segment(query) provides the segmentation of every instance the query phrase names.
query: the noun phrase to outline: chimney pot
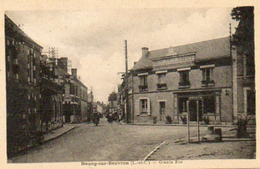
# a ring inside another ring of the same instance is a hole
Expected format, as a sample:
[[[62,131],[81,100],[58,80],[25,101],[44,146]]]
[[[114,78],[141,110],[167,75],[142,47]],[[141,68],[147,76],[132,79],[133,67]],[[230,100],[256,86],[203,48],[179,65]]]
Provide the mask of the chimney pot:
[[[142,49],[142,57],[146,57],[148,53],[148,49],[150,48],[144,47]]]
[[[72,68],[71,71],[73,77],[77,78],[77,69],[76,68]]]

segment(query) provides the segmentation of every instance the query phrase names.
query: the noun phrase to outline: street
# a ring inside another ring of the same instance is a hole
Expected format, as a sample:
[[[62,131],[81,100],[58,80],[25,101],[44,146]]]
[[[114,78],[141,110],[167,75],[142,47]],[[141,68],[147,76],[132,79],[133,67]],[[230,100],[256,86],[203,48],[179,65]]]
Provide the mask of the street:
[[[112,125],[107,123],[106,118],[101,118],[100,124],[97,127],[92,124],[76,124],[77,127],[73,130],[62,136],[32,150],[28,151],[28,153],[20,156],[14,157],[10,160],[14,163],[50,162],[92,161],[121,161],[126,160],[130,161],[135,160],[142,160],[157,146],[164,141],[168,141],[182,137],[186,137],[187,131],[186,127],[172,126],[149,126],[127,125],[122,125],[114,122]],[[196,127],[191,127],[191,133],[196,133]],[[203,133],[207,128],[201,128]]]

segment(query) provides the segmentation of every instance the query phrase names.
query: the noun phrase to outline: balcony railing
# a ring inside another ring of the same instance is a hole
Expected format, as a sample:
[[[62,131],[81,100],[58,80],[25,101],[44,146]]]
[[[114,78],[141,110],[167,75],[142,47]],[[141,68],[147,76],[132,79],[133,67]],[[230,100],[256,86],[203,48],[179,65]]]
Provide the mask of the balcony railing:
[[[215,84],[214,80],[206,80],[208,81],[204,80],[202,81],[201,82],[201,86],[204,87],[210,86],[214,86]]]
[[[179,88],[189,88],[190,86],[190,82],[188,81],[184,81],[186,82],[179,82]]]
[[[148,86],[146,85],[139,85],[139,90],[142,91],[147,91],[148,90]]]
[[[157,89],[159,90],[163,90],[167,89],[167,84],[165,83],[161,83],[157,84]]]

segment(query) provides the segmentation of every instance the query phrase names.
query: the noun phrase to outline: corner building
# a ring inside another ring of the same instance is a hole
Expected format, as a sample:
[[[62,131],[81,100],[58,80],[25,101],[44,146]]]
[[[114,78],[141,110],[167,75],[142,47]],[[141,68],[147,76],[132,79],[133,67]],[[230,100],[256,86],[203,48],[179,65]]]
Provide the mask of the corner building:
[[[175,123],[182,123],[183,117],[187,117],[188,109],[190,113],[190,121],[197,121],[197,110],[199,113],[199,120],[203,122],[203,118],[208,118],[211,124],[232,123],[234,119],[232,104],[233,100],[232,85],[232,59],[230,49],[230,41],[229,37],[225,37],[191,44],[150,51],[146,47],[142,48],[142,56],[139,61],[135,64],[131,71],[133,78],[131,95],[133,96],[133,110],[130,114],[136,123],[151,123],[154,116],[160,122],[165,123],[167,115],[171,117]]]

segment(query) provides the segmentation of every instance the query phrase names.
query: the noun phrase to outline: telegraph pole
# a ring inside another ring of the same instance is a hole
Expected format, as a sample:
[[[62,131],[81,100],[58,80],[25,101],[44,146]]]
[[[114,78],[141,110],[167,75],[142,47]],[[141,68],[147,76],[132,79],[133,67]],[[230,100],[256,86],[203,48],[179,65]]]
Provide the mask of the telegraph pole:
[[[127,123],[129,122],[128,113],[128,65],[127,50],[127,40],[125,40],[125,95],[126,99],[125,114],[125,118]]]

